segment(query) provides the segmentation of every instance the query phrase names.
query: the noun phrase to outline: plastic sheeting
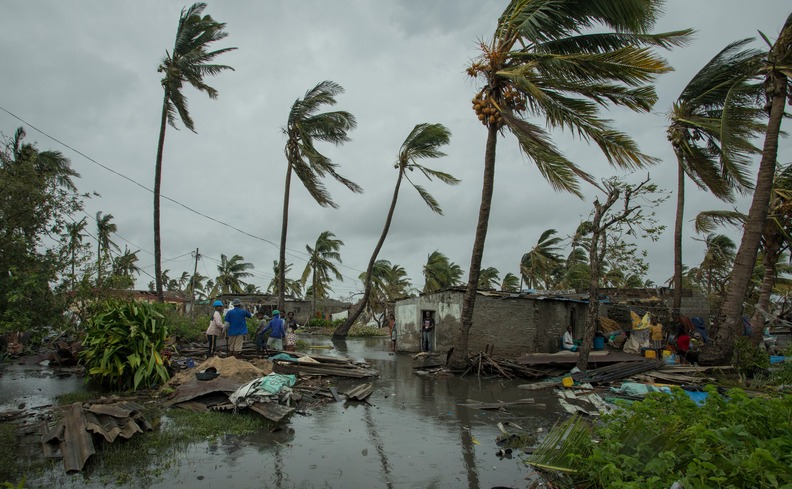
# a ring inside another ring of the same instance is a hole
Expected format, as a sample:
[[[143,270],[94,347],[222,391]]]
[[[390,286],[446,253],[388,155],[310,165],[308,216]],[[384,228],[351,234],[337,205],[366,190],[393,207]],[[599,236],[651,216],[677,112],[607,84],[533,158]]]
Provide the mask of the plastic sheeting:
[[[294,375],[272,373],[268,375],[251,381],[237,389],[229,398],[229,401],[238,407],[246,407],[258,402],[265,402],[269,401],[271,397],[277,395],[284,390],[291,392],[290,387],[296,383],[296,376]]]

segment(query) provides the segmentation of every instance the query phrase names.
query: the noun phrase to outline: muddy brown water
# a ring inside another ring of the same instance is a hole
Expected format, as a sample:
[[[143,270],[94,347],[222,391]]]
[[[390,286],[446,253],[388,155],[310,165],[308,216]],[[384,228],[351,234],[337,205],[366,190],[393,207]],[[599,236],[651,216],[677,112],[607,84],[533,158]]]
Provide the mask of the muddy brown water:
[[[546,432],[562,415],[556,397],[549,391],[529,391],[516,387],[529,381],[467,376],[421,376],[414,373],[411,354],[389,354],[381,337],[336,342],[334,350],[313,350],[322,355],[338,355],[367,362],[381,374],[378,378],[357,380],[332,379],[338,390],[364,382],[372,382],[374,389],[368,404],[357,402],[331,403],[312,409],[304,415],[293,414],[286,430],[241,436],[226,436],[217,441],[196,443],[181,452],[168,454],[172,461],[155,482],[147,481],[145,487],[234,488],[456,488],[526,487],[534,472],[523,462],[525,455],[517,449],[508,457],[498,457],[498,422],[513,422],[526,430]],[[0,410],[14,409],[24,402],[32,406],[49,404],[52,396],[81,389],[83,379],[73,376],[60,376],[53,370],[13,366],[0,377]],[[105,482],[88,474],[67,475],[53,472],[37,480],[28,480],[28,487],[106,487]],[[472,400],[485,402],[518,400],[531,397],[546,407],[526,405],[511,406],[505,411],[480,410],[459,405]],[[314,343],[331,345],[330,339],[311,339]],[[127,487],[141,487],[140,482],[133,479]],[[136,473],[135,461],[130,459],[130,473]]]

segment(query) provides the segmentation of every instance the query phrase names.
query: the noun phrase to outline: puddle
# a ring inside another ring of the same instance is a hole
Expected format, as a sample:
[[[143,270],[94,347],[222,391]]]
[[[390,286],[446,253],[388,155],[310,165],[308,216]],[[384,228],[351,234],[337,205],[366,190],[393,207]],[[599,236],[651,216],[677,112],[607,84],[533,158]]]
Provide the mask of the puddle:
[[[70,372],[61,371],[57,369],[35,365],[10,364],[5,366],[0,377],[0,411],[8,411],[20,409],[20,405],[24,404],[24,409],[30,410],[54,404],[54,399],[60,395],[83,390],[83,377],[74,375]]]
[[[338,390],[371,381],[375,389],[366,403],[333,403],[311,409],[307,416],[293,415],[287,429],[274,433],[263,432],[241,437],[228,436],[216,442],[202,442],[168,455],[172,463],[160,472],[161,479],[145,487],[162,488],[274,487],[279,488],[459,488],[524,487],[531,471],[520,459],[525,456],[516,449],[510,458],[497,456],[498,422],[513,422],[526,429],[549,429],[560,416],[558,402],[551,392],[518,389],[526,380],[483,379],[475,376],[422,377],[414,373],[410,354],[388,354],[383,337],[338,341],[334,350],[310,350],[317,355],[340,355],[367,361],[381,376],[373,379],[332,379]],[[35,376],[29,371],[14,368],[6,371],[0,380],[1,392],[14,392],[14,399],[28,399],[31,403],[45,392],[50,395],[82,389],[82,378],[59,378],[53,374]],[[29,481],[30,487],[106,487],[105,482],[83,474],[71,476],[53,473],[37,481]],[[510,406],[507,411],[486,411],[458,405],[472,400],[485,402],[511,401],[532,397],[546,408],[528,405]],[[134,481],[127,487],[140,487],[140,482]],[[130,461],[130,471],[135,473],[134,461]],[[330,344],[328,339],[317,340],[321,344]]]

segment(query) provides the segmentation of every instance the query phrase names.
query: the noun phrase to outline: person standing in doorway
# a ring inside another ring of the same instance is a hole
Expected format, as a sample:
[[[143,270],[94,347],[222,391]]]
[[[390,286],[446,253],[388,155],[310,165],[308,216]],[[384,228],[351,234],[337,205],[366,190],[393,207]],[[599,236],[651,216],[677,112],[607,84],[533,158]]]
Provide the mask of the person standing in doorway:
[[[280,312],[277,310],[273,310],[273,319],[268,324],[263,333],[269,333],[269,337],[267,341],[267,348],[283,351],[283,339],[285,336],[285,324],[284,320],[280,318]]]
[[[207,358],[214,356],[217,350],[217,340],[219,336],[223,334],[223,316],[222,318],[223,305],[222,301],[216,300],[213,304],[214,309],[210,323],[206,333],[208,341],[208,349]]]
[[[232,303],[233,307],[226,315],[225,319],[229,324],[227,333],[228,337],[228,347],[231,356],[237,357],[241,354],[244,336],[248,333],[246,319],[252,317],[252,314],[243,307],[240,299],[234,299]]]
[[[431,311],[424,311],[424,315],[422,323],[422,328],[421,332],[422,336],[422,351],[427,352],[433,351],[432,337],[434,332],[435,322],[432,316]]]

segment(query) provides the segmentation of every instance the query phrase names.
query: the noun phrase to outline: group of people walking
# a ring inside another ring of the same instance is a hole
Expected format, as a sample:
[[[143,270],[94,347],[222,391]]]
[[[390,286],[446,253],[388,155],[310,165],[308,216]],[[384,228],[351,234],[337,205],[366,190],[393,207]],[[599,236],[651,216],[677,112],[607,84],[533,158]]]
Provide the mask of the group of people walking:
[[[222,336],[227,337],[228,355],[236,357],[241,353],[244,339],[248,334],[247,319],[253,317],[252,313],[243,307],[240,299],[235,299],[231,302],[232,307],[223,315],[223,302],[219,300],[214,301],[213,305],[214,309],[206,334],[208,339],[208,356],[214,356],[217,352],[217,340]],[[286,351],[294,351],[296,343],[296,330],[299,326],[293,312],[289,312],[285,318],[281,318],[279,310],[272,310],[272,319],[260,311],[255,316],[260,320],[255,334],[256,348],[257,352],[272,350],[284,350],[284,339]]]

